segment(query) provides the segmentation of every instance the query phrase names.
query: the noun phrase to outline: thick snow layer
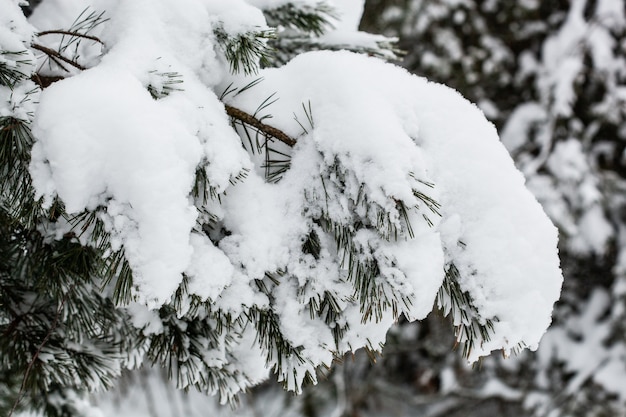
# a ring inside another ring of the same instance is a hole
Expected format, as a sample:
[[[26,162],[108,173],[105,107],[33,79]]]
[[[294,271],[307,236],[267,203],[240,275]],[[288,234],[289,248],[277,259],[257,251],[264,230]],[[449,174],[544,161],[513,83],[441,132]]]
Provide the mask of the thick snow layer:
[[[525,189],[523,178],[498,140],[494,127],[486,121],[478,109],[452,90],[417,77],[374,59],[347,53],[318,52],[300,56],[282,68],[263,71],[264,81],[256,88],[235,98],[235,104],[251,111],[266,97],[275,91],[280,99],[271,106],[272,123],[295,136],[302,131],[292,112],[304,103],[312,107],[314,132],[298,139],[302,144],[313,140],[316,150],[324,155],[337,155],[356,177],[354,187],[365,183],[372,199],[383,205],[388,198],[410,202],[412,185],[405,174],[412,171],[420,179],[434,183],[434,189],[423,190],[441,203],[441,213],[446,227],[437,227],[439,217],[429,212],[435,226],[430,228],[416,216],[412,222],[417,237],[406,242],[382,242],[383,247],[399,259],[405,244],[411,248],[412,262],[401,266],[405,282],[414,288],[414,293],[406,287],[415,302],[407,312],[412,318],[422,318],[430,311],[436,291],[443,278],[444,258],[435,250],[438,246],[461,271],[463,289],[470,293],[483,318],[496,319],[494,337],[474,352],[473,359],[501,347],[512,350],[519,342],[534,347],[549,324],[553,304],[559,295],[562,278],[556,253],[557,233],[532,195]],[[303,187],[311,187],[311,174],[297,172],[300,168],[294,165],[283,181],[293,177],[304,178]],[[299,144],[294,151],[294,160],[305,149],[307,145]],[[307,158],[313,161],[316,157],[314,151]],[[452,228],[447,219],[456,219]],[[422,246],[428,239],[436,239]]]
[[[100,67],[50,87],[42,95],[33,133],[40,139],[32,150],[32,173],[36,188],[51,203],[54,193],[62,199],[69,213],[79,213],[85,209],[107,208],[110,229],[120,240],[117,247],[123,245],[136,275],[136,282],[142,289],[142,298],[160,303],[168,299],[180,282],[181,272],[186,269],[192,252],[189,242],[189,232],[195,223],[196,213],[189,203],[188,196],[196,165],[200,162],[202,148],[198,141],[172,110],[157,104],[138,80],[126,73]]]
[[[0,45],[2,45],[4,51],[16,51],[25,49],[23,44],[31,41],[33,36],[33,28],[26,21],[22,12],[19,7],[20,2],[13,0],[2,0],[0,4],[2,7],[2,15],[0,15]]]
[[[140,289],[138,297],[157,307],[167,301],[182,279],[182,273],[188,270],[195,276],[197,268],[190,264],[190,260],[206,263],[206,254],[193,256],[194,246],[190,241],[190,233],[196,222],[197,212],[189,197],[196,168],[203,160],[209,163],[207,170],[213,187],[219,191],[227,187],[231,178],[245,168],[247,158],[215,95],[199,79],[209,83],[224,71],[207,37],[212,33],[206,22],[213,15],[199,3],[192,1],[189,8],[152,4],[148,7],[127,3],[111,11],[113,18],[103,37],[110,40],[110,51],[99,66],[51,86],[42,96],[33,131],[38,140],[34,147],[31,168],[36,189],[50,203],[56,194],[63,200],[69,213],[78,213],[85,209],[106,208],[108,230],[113,233],[115,248],[123,247],[135,274],[135,283]],[[158,74],[178,71],[185,83],[169,96],[155,102],[146,88]],[[199,293],[204,297],[215,294],[205,286]],[[170,18],[185,23],[177,26],[166,26]],[[229,275],[227,267],[218,271],[223,276]]]

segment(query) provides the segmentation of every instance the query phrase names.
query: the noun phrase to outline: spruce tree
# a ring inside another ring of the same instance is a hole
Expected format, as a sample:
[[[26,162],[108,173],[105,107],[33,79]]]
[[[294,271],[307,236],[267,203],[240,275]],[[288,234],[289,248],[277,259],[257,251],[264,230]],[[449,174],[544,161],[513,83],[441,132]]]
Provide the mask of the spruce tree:
[[[20,409],[37,410],[51,416],[85,415],[84,393],[111,387],[123,370],[158,365],[182,389],[194,388],[232,402],[237,394],[265,379],[270,369],[289,391],[301,392],[303,384],[317,382],[317,369],[356,349],[380,350],[388,328],[401,317],[422,320],[435,305],[451,316],[466,357],[472,361],[500,348],[507,354],[537,343],[548,323],[561,283],[554,229],[529,192],[484,116],[454,91],[413,76],[375,57],[395,57],[389,38],[360,34],[357,40],[327,36],[336,17],[331,6],[323,2],[198,1],[106,2],[108,10],[80,9],[70,18],[51,0],[38,5],[29,23],[15,0],[0,0],[0,130],[1,136],[0,291],[0,408],[8,416]],[[46,23],[66,26],[37,27]]]

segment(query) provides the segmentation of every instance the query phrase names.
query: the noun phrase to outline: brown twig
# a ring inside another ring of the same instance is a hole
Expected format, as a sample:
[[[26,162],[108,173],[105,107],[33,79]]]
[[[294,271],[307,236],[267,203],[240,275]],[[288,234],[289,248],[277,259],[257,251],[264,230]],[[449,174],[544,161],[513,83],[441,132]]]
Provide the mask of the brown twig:
[[[49,56],[49,60],[50,59],[58,66],[64,71],[68,73],[70,72],[57,57]]]
[[[40,51],[47,55],[54,60],[59,60],[73,66],[78,69],[83,70],[87,69],[85,67],[70,59],[65,57],[58,52],[52,49],[39,44],[32,44],[31,47],[36,50]]]
[[[55,315],[52,325],[33,356],[26,369],[18,395],[7,417],[11,417],[21,401],[24,395],[28,378],[36,361],[40,354],[43,348],[50,338],[58,325],[59,319],[64,306],[75,285],[72,285],[60,304]]]
[[[52,34],[57,34],[73,36],[92,40],[101,44],[104,45],[104,42],[102,41],[98,38],[94,36],[83,34],[78,32],[62,30],[48,30],[40,32],[39,32],[35,35],[40,36],[42,36]]]
[[[297,141],[279,129],[264,123],[255,117],[244,111],[229,105],[225,104],[225,108],[228,115],[234,119],[251,126],[264,134],[275,138],[291,147],[295,146]],[[32,44],[33,48],[41,51],[47,54],[53,59],[57,58],[69,63],[79,69],[84,70],[85,68],[61,55],[56,51],[37,44]],[[33,77],[33,80],[43,88],[47,87],[53,82],[63,79],[63,77],[43,77],[38,75]]]
[[[47,88],[49,86],[53,83],[64,79],[64,77],[60,76],[46,76],[35,73],[31,76],[31,80],[41,87],[43,89]]]
[[[24,316],[19,314],[16,318],[11,321],[5,330],[2,334],[2,338],[6,337],[16,330],[18,326],[22,320]]]
[[[225,104],[227,114],[231,117],[255,128],[259,131],[267,135],[275,138],[291,147],[295,146],[296,140],[292,138],[282,131],[274,127],[265,124],[255,117],[237,108]]]

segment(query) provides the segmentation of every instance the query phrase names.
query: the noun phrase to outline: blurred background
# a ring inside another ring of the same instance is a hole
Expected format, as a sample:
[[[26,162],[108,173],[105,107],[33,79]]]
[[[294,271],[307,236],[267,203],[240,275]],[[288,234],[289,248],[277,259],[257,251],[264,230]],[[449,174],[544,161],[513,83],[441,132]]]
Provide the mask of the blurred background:
[[[422,417],[561,416],[626,416],[626,2],[620,0],[366,0],[360,29],[397,38],[406,55],[400,64],[414,73],[451,86],[478,105],[496,126],[504,143],[539,201],[561,232],[560,251],[565,280],[561,299],[556,307],[553,323],[537,351],[505,359],[495,354],[470,368],[455,349],[452,324],[435,313],[421,323],[400,323],[388,336],[387,347],[375,363],[361,351],[327,372],[319,384],[297,397],[282,391],[279,385],[271,381],[242,398],[240,408],[233,410],[199,394],[174,392],[151,370],[127,376],[116,391],[94,399],[106,416],[212,416],[315,417],[418,416]]]

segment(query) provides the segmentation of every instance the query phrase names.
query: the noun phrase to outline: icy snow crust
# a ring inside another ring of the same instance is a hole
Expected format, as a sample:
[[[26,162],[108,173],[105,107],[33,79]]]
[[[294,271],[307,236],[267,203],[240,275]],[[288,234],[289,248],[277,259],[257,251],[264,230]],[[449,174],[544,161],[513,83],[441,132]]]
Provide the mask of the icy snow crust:
[[[356,230],[351,238],[363,261],[377,259],[381,275],[375,279],[391,294],[400,294],[409,301],[398,306],[409,319],[422,319],[431,311],[447,267],[453,262],[460,272],[462,289],[470,294],[482,319],[494,320],[494,335],[471,352],[471,361],[498,348],[509,350],[522,343],[534,348],[550,322],[552,307],[559,295],[562,278],[556,250],[557,232],[531,195],[492,127],[478,109],[451,89],[427,81],[379,60],[344,52],[305,53],[282,68],[263,70],[254,77],[232,76],[212,31],[218,26],[231,35],[266,26],[260,10],[243,1],[200,0],[162,1],[137,0],[130,2],[109,2],[110,20],[103,29],[106,50],[98,65],[43,90],[33,129],[37,141],[32,152],[31,174],[38,194],[49,204],[59,196],[69,214],[98,209],[116,248],[123,248],[133,271],[136,301],[153,310],[168,302],[186,274],[189,293],[214,302],[215,308],[239,317],[251,308],[270,309],[279,317],[281,332],[292,345],[301,348],[306,361],[286,364],[282,374],[291,389],[299,390],[305,370],[313,374],[316,366],[331,363],[334,355],[366,346],[378,349],[395,318],[390,308],[365,323],[343,258],[332,236],[322,230],[316,220],[326,218],[338,224],[362,223],[376,225],[377,213],[356,203],[365,196],[369,205],[390,213],[389,224],[397,229],[397,236],[372,227]],[[280,99],[264,110],[273,117],[264,120],[298,140],[291,152],[291,166],[279,183],[267,183],[260,166],[244,151],[218,97],[230,83],[239,89],[259,76],[264,80],[242,94],[225,96],[228,103],[252,114],[273,92]],[[333,294],[342,312],[337,325],[347,330],[336,346],[332,329],[321,317],[311,317],[307,303],[321,300],[325,293]],[[231,354],[247,375],[261,378],[259,349],[246,349],[253,339],[248,326]],[[206,167],[209,183],[222,197],[204,202],[190,196],[197,167]],[[183,84],[164,98],[153,100],[146,86],[159,84],[159,72],[180,73]],[[218,241],[202,232],[209,212],[229,233]],[[133,305],[134,324],[159,332],[153,316]],[[313,231],[318,235],[321,250],[317,259],[302,250],[305,237]],[[254,284],[268,273],[281,277],[269,297]],[[431,211],[415,191],[435,199],[442,207]],[[397,209],[399,201],[407,206],[411,233]]]

